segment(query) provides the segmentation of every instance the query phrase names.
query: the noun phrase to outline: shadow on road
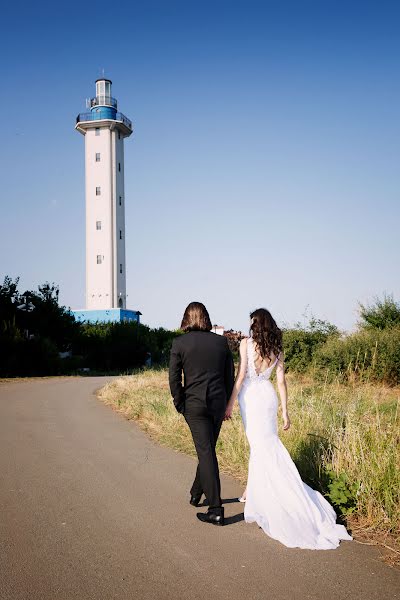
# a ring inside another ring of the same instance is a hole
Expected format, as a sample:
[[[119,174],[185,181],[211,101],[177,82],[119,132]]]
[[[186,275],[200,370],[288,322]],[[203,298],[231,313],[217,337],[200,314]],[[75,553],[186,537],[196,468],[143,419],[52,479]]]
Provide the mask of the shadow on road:
[[[227,504],[234,503],[238,503],[239,501],[239,500],[236,496],[235,498],[223,499],[221,501],[222,505]],[[207,499],[203,499],[205,500],[199,504],[199,507],[205,507],[209,505]]]
[[[230,498],[228,499],[222,499],[222,501],[221,501],[223,505],[226,504],[235,503],[239,502],[238,498]]]
[[[244,519],[244,514],[243,512],[236,515],[228,517],[225,518],[225,527],[226,525],[230,525],[243,521]]]

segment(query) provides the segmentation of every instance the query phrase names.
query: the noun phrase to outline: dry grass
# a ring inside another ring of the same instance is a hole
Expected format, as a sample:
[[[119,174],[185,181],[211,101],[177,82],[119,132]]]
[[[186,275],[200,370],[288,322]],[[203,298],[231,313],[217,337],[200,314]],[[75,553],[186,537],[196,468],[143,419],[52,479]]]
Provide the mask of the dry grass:
[[[347,510],[348,524],[369,543],[374,543],[384,536],[388,546],[396,553],[399,549],[400,491],[400,466],[399,389],[368,385],[348,386],[316,383],[308,379],[301,380],[289,376],[289,403],[292,425],[288,433],[281,431],[281,437],[295,461],[303,478],[316,487],[326,490],[328,472],[332,478],[344,474],[354,491],[353,507]],[[183,418],[176,413],[170,396],[166,371],[147,370],[131,376],[122,377],[106,385],[98,394],[102,400],[124,414],[129,419],[134,419],[152,438],[165,445],[194,456],[195,454],[189,431]],[[231,420],[223,425],[217,447],[221,471],[234,476],[244,485],[247,477],[248,447],[237,407]]]
[[[153,438],[162,444],[196,457],[191,436],[185,421],[182,416],[177,413],[173,405],[169,390],[167,371],[147,370],[135,375],[122,377],[108,384],[99,391],[99,397],[105,402],[123,414],[126,418],[136,420],[141,428]],[[247,476],[248,446],[238,410],[234,418],[223,426],[218,443],[218,452],[220,468],[223,472],[231,474],[245,484]]]

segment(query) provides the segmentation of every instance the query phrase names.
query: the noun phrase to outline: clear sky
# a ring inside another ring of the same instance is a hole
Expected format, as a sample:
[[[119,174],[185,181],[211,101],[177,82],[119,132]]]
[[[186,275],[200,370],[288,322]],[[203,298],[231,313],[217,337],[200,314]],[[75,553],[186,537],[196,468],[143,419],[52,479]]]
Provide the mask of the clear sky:
[[[85,111],[85,98],[95,95],[94,81],[104,72],[113,80],[113,92],[121,110],[134,122],[135,133],[125,142],[127,283],[128,307],[141,310],[145,324],[178,327],[184,307],[190,300],[201,300],[208,306],[213,323],[246,330],[249,311],[259,306],[269,307],[281,325],[303,319],[305,310],[349,330],[357,320],[357,301],[368,302],[387,291],[400,298],[399,257],[400,75],[399,2],[309,1],[140,1],[122,2],[11,2],[3,7],[0,37],[2,92],[0,251],[0,275],[20,276],[22,290],[50,280],[59,283],[62,303],[73,308],[84,308],[84,139],[74,128],[76,114]]]

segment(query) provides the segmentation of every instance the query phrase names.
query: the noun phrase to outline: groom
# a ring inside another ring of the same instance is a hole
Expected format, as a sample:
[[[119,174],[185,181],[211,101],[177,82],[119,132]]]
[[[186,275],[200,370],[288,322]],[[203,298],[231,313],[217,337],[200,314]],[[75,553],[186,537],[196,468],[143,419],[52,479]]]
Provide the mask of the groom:
[[[192,486],[190,504],[198,506],[204,492],[209,505],[208,513],[196,513],[201,521],[224,526],[224,510],[221,504],[219,471],[215,448],[225,412],[226,405],[232,392],[234,381],[234,368],[232,355],[225,337],[211,333],[212,325],[206,308],[202,303],[192,302],[186,308],[181,325],[184,335],[174,339],[171,351],[169,370],[169,378],[170,388],[177,411],[183,414],[191,432],[199,461],[195,479]],[[182,372],[184,376],[184,385],[182,385]]]

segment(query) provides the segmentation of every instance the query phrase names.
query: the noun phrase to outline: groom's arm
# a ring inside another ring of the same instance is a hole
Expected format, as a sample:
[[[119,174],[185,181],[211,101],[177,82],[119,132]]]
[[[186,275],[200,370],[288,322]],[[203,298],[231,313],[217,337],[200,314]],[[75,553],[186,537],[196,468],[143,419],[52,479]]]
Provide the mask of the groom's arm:
[[[185,399],[182,381],[182,360],[178,345],[178,339],[176,338],[173,342],[170,355],[169,372],[169,384],[175,407],[178,412],[182,413],[184,409]]]
[[[230,399],[232,392],[234,384],[235,378],[235,374],[234,363],[231,351],[229,347],[228,341],[226,339],[226,344],[227,348],[226,351],[227,353],[225,365],[225,387],[226,391],[227,401]]]

